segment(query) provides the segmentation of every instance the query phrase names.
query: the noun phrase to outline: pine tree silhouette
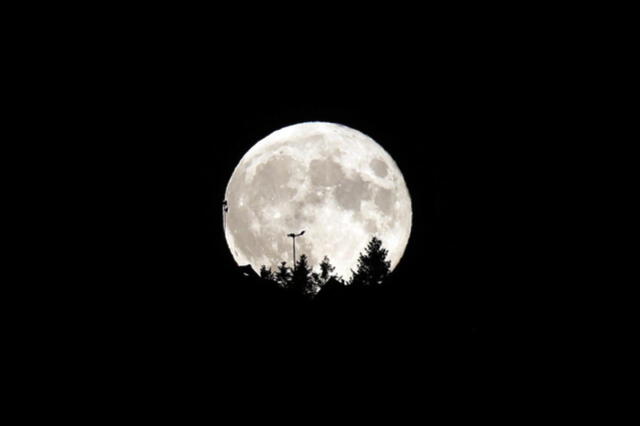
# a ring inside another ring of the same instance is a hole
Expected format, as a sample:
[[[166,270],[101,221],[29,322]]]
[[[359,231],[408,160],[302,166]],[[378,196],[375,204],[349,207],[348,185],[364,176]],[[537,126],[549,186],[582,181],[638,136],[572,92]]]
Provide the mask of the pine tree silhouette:
[[[274,281],[276,281],[275,276],[275,275],[271,270],[271,268],[268,268],[264,265],[262,265],[260,271],[260,277],[265,280]]]
[[[364,254],[360,254],[358,261],[358,266],[351,279],[350,284],[356,287],[362,287],[380,284],[386,278],[390,272],[390,261],[386,260],[388,254],[388,250],[382,248],[382,241],[374,236],[370,241],[367,246]]]
[[[312,270],[309,266],[308,261],[306,255],[302,254],[300,258],[296,265],[292,278],[291,283],[291,289],[297,293],[307,295],[313,294],[311,275]]]
[[[320,264],[320,268],[321,272],[319,276],[320,279],[322,283],[323,284],[327,282],[331,276],[332,273],[335,269],[335,267],[331,265],[329,258],[325,256]]]
[[[286,262],[284,260],[279,266],[274,278],[277,283],[281,286],[286,288],[290,285],[292,277],[291,269],[286,266]]]
[[[319,274],[315,272],[311,272],[311,279],[310,277],[311,282],[312,292],[314,295],[318,293],[322,287],[323,283],[321,279]]]
[[[329,258],[325,255],[322,261],[319,266],[320,268],[320,273],[313,272],[311,275],[312,289],[314,295],[318,293],[324,286],[326,284],[332,279],[335,281],[340,281],[343,279],[331,273],[336,269],[330,262]]]
[[[279,286],[300,295],[313,297],[326,287],[332,287],[331,291],[336,291],[348,284],[356,288],[367,287],[381,284],[390,272],[390,262],[387,258],[388,250],[382,247],[382,241],[374,236],[367,245],[364,252],[359,255],[357,271],[353,272],[352,278],[347,282],[341,277],[334,275],[335,268],[330,262],[329,258],[325,255],[319,266],[320,272],[314,272],[309,265],[307,256],[302,254],[294,270],[288,267],[285,261],[281,262],[276,271],[274,271],[262,264],[260,271],[260,279],[274,282]]]

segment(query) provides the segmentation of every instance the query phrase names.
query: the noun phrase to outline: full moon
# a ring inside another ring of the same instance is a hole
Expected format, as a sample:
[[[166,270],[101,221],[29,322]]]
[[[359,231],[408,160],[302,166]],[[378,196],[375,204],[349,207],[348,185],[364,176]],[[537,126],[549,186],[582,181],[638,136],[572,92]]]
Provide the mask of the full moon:
[[[302,254],[306,254],[315,271],[325,255],[329,257],[337,275],[349,279],[356,268],[359,255],[373,236],[379,238],[387,249],[392,271],[401,260],[410,236],[412,221],[411,199],[403,177],[394,160],[379,144],[361,132],[342,125],[324,122],[305,122],[277,130],[258,142],[244,155],[234,171],[226,188],[227,211],[224,220],[226,241],[236,262],[240,265],[249,265],[258,273],[262,265],[275,269],[284,260],[290,266],[293,260],[292,241],[286,234],[306,232],[295,240],[297,261]]]

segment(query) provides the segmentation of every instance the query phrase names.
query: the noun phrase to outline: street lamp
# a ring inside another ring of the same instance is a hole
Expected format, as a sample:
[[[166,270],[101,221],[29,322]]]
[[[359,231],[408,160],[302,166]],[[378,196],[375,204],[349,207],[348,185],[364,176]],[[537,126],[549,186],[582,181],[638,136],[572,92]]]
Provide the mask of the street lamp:
[[[224,200],[222,204],[223,210],[223,230],[226,234],[226,214],[228,211],[228,204],[227,200]]]
[[[291,233],[286,236],[293,238],[293,268],[295,271],[296,266],[295,261],[295,238],[298,237],[302,236],[305,232],[305,229],[298,234]]]

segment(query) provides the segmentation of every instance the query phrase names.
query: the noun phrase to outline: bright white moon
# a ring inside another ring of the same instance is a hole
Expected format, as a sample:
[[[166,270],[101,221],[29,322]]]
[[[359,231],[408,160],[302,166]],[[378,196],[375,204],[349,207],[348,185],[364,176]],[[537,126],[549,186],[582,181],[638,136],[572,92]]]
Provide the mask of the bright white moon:
[[[392,269],[396,267],[404,252],[411,232],[412,218],[411,200],[403,177],[395,162],[386,151],[371,138],[356,130],[338,124],[322,122],[307,122],[286,127],[272,133],[253,146],[243,157],[235,169],[227,186],[225,197],[228,203],[225,230],[226,241],[238,265],[250,264],[257,273],[263,264],[274,269],[283,261],[292,264],[292,240],[287,234],[306,230],[305,234],[296,239],[296,258],[305,253],[315,270],[326,254],[336,268],[335,273],[348,279],[357,266],[357,259],[373,235],[377,236],[388,251]]]

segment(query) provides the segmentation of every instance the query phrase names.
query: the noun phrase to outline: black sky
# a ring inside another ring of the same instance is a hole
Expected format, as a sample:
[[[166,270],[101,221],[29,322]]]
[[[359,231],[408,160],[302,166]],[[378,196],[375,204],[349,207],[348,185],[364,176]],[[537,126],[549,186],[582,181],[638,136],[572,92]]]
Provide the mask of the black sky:
[[[235,70],[224,64],[195,59],[168,68],[155,76],[148,65],[125,86],[130,91],[113,118],[117,124],[109,130],[130,161],[138,185],[125,195],[142,208],[130,219],[145,247],[151,246],[152,253],[140,253],[156,281],[148,286],[168,293],[176,291],[186,304],[192,295],[200,303],[214,297],[215,281],[234,279],[235,266],[222,235],[221,204],[228,179],[243,154],[260,139],[283,126],[310,120],[337,122],[361,131],[380,143],[396,161],[405,178],[413,203],[413,227],[410,241],[397,273],[419,296],[436,287],[452,310],[457,331],[470,339],[494,330],[496,312],[506,309],[503,297],[516,287],[507,281],[514,268],[513,242],[528,225],[515,219],[522,193],[528,190],[521,182],[520,164],[528,163],[530,152],[536,145],[537,89],[529,74],[505,73],[505,59],[478,56],[452,62],[449,54],[432,61],[400,63],[393,67],[379,67],[380,57],[355,57],[347,65],[337,58],[334,68],[327,65],[314,70],[315,58],[309,57],[289,67],[275,68],[274,64],[257,60]]]
[[[36,347],[9,344],[8,348],[26,354],[27,367],[7,364],[27,389],[53,402],[51,411],[28,396],[26,412],[51,414],[63,408],[72,414],[124,418],[174,417],[181,424],[194,412],[208,420],[244,419],[246,413],[260,416],[260,422],[292,418],[297,425],[317,419],[394,424],[433,419],[442,410],[447,419],[465,414],[479,422],[478,407],[501,413],[525,398],[519,389],[531,391],[533,406],[517,414],[523,418],[540,411],[549,393],[566,391],[555,383],[584,353],[564,355],[561,345],[580,333],[589,334],[603,314],[603,303],[585,300],[589,289],[599,296],[610,281],[581,277],[596,269],[568,244],[591,239],[593,223],[580,224],[579,239],[567,231],[584,215],[565,211],[575,191],[589,192],[586,211],[597,205],[605,192],[603,163],[579,157],[590,142],[598,152],[612,137],[588,134],[603,121],[596,113],[597,91],[616,92],[615,79],[598,72],[613,63],[593,53],[598,49],[616,53],[600,22],[574,6],[569,10],[457,4],[436,5],[299,3],[291,6],[246,4],[166,5],[60,9],[63,20],[36,9],[24,16],[45,22],[40,33],[25,25],[10,38],[23,57],[11,63],[24,71],[25,82],[11,77],[6,84],[43,117],[28,114],[19,143],[50,166],[34,186],[53,189],[46,200],[30,189],[25,196],[36,200],[33,220],[58,233],[54,238],[22,239],[54,264],[35,262],[19,274],[28,281],[32,270],[45,272],[41,282],[18,285],[27,292],[26,309],[7,320],[11,332],[24,321],[35,325],[20,337]],[[412,200],[414,224],[407,249],[386,290],[374,296],[322,305],[284,298],[247,283],[239,272],[222,234],[222,203],[229,176],[244,153],[260,139],[285,126],[310,120],[341,123],[371,136],[394,158],[404,176]],[[21,168],[16,180],[29,179],[41,168],[36,162]],[[553,377],[535,387],[527,374],[552,371]],[[586,365],[576,383],[590,380],[593,365]],[[582,180],[590,172],[598,177],[594,186]],[[61,152],[65,161],[47,157],[48,152]],[[574,164],[584,164],[589,172],[574,172]],[[22,114],[21,103],[9,107]]]
[[[107,213],[99,226],[108,230],[107,265],[92,269],[88,277],[98,277],[88,312],[98,307],[101,335],[110,335],[116,349],[131,352],[149,374],[170,364],[170,372],[211,378],[225,369],[244,380],[263,379],[262,384],[298,376],[322,381],[323,373],[334,380],[347,372],[365,380],[438,377],[442,383],[486,371],[487,360],[500,360],[547,320],[539,304],[554,292],[531,265],[548,261],[532,241],[545,205],[529,201],[540,195],[535,188],[545,175],[544,157],[551,154],[556,136],[548,137],[558,109],[549,109],[548,77],[513,46],[495,50],[471,37],[460,40],[451,34],[442,34],[431,43],[384,45],[382,36],[363,44],[265,45],[260,39],[232,49],[225,43],[165,43],[124,49],[124,59],[108,64],[85,95],[102,103],[98,110],[86,110],[84,125],[100,150],[115,158],[104,181],[118,203],[98,206]],[[395,289],[372,305],[354,303],[341,312],[291,304],[245,286],[222,234],[222,208],[225,187],[236,164],[251,146],[274,130],[303,121],[328,121],[347,125],[372,137],[394,158],[405,178],[413,204],[413,230],[403,258],[393,274]]]
[[[516,274],[512,242],[526,225],[516,221],[512,212],[517,209],[518,192],[525,190],[510,173],[527,154],[524,145],[530,139],[525,98],[531,90],[494,74],[466,78],[462,69],[455,73],[437,69],[421,77],[395,73],[383,79],[336,73],[329,78],[301,73],[299,79],[275,78],[270,81],[250,75],[229,81],[229,88],[223,79],[210,87],[185,81],[185,88],[160,96],[150,112],[144,114],[154,137],[149,138],[148,183],[155,207],[141,221],[160,249],[157,258],[149,256],[150,268],[159,280],[148,286],[162,291],[161,301],[178,300],[206,313],[210,303],[226,306],[225,293],[218,288],[221,282],[231,286],[239,275],[222,233],[221,205],[226,185],[239,159],[254,143],[273,131],[290,124],[312,120],[337,122],[359,130],[377,140],[394,158],[404,175],[413,202],[413,226],[409,244],[395,275],[403,284],[412,309],[419,309],[414,301],[423,300],[425,320],[439,322],[440,332],[471,343],[503,330],[503,315],[514,305],[508,294],[521,292],[508,276]],[[199,83],[207,76],[198,74]]]

